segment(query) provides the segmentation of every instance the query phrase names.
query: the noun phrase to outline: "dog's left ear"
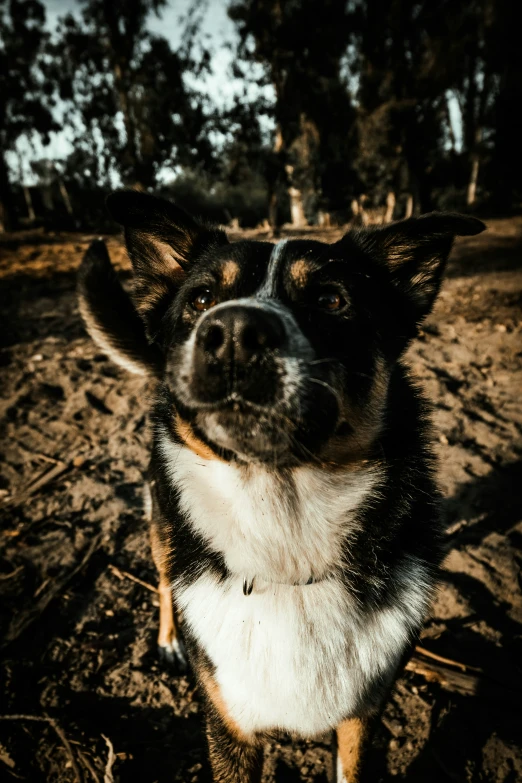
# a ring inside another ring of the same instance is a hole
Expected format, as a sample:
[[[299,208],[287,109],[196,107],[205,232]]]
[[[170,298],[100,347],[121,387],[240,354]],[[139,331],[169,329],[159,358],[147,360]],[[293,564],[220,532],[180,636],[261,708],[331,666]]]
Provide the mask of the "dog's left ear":
[[[388,267],[393,283],[406,297],[412,308],[415,319],[418,324],[430,311],[439,290],[444,269],[455,237],[475,235],[483,231],[486,227],[479,219],[455,213],[434,213],[408,219],[377,229],[372,229],[358,233],[354,238],[361,248]]]
[[[133,299],[137,310],[145,323],[147,334],[150,340],[160,337],[162,318],[193,260],[216,247],[227,243],[228,239],[223,231],[205,226],[194,219],[183,210],[171,202],[139,191],[123,190],[112,193],[107,199],[107,207],[114,220],[124,226],[126,244],[134,273]]]

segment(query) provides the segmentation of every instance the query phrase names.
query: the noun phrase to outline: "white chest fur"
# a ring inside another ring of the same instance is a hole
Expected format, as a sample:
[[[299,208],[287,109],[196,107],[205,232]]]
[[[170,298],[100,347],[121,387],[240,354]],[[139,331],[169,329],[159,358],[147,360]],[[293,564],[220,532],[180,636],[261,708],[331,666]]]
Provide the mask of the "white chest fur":
[[[164,439],[163,449],[172,477],[180,491],[180,501],[193,526],[214,549],[222,554],[229,571],[247,578],[264,577],[269,581],[286,583],[305,582],[312,576],[317,579],[341,565],[341,544],[358,526],[356,511],[370,496],[379,479],[379,472],[374,468],[332,473],[308,466],[295,469],[292,475],[293,487],[285,487],[278,476],[261,466],[243,468],[216,460],[205,460],[186,448],[181,448]]]
[[[397,605],[362,616],[356,601],[333,574],[312,585],[291,584],[332,573],[341,562],[341,543],[358,526],[356,512],[379,480],[376,471],[329,476],[313,468],[300,468],[295,474],[293,502],[285,502],[285,494],[267,472],[257,467],[246,475],[232,465],[206,460],[164,441],[164,454],[181,495],[181,504],[195,528],[223,556],[232,575],[222,583],[210,573],[203,574],[190,585],[174,584],[175,598],[192,632],[216,668],[215,676],[231,717],[247,732],[278,728],[311,736],[334,727],[353,710],[370,680],[397,664],[411,628],[422,622],[428,590],[422,565],[410,562],[401,569],[402,599]],[[245,597],[242,589],[243,577],[256,578],[253,593]]]
[[[306,586],[276,585],[257,581],[252,595],[243,596],[241,578],[233,577],[220,584],[215,577],[207,574],[188,587],[175,589],[176,598],[192,631],[216,668],[215,676],[230,715],[245,732],[279,728],[305,736],[313,736],[333,728],[354,711],[365,689],[376,676],[392,671],[399,661],[412,626],[418,626],[424,615],[426,594],[417,580],[405,587],[400,605],[378,611],[363,618],[345,590],[333,579]]]

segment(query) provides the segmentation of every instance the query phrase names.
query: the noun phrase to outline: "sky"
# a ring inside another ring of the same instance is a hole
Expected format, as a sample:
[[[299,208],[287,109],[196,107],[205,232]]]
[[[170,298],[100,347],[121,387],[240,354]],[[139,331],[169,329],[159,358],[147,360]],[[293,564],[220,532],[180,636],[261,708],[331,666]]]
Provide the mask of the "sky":
[[[226,12],[228,0],[207,0],[201,32],[213,53],[210,72],[198,86],[204,92],[212,96],[213,101],[220,105],[226,105],[242,88],[241,80],[233,79],[230,74],[230,66],[233,56],[226,44],[235,40],[235,29]],[[8,161],[12,169],[18,171],[21,165],[26,184],[33,184],[34,178],[31,172],[30,161],[43,157],[55,159],[66,157],[73,149],[67,130],[51,134],[50,144],[44,147],[37,138],[33,142],[33,147],[26,138],[21,138],[17,144],[18,154],[8,154]],[[193,0],[169,0],[167,7],[158,16],[151,14],[148,24],[149,30],[168,39],[175,50],[180,44],[182,27],[178,19],[186,13]],[[47,26],[51,32],[55,29],[59,18],[69,13],[80,15],[81,6],[78,0],[42,0],[46,8]]]

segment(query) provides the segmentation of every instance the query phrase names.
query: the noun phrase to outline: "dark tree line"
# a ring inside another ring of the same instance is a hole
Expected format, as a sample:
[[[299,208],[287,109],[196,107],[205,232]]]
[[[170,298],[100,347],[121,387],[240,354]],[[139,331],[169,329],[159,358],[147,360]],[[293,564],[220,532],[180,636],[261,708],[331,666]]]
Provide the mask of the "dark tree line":
[[[212,62],[200,29],[206,3],[196,0],[180,24],[180,43],[175,51],[167,37],[151,33],[147,21],[167,7],[169,0],[81,0],[81,15],[65,15],[51,35],[45,25],[45,4],[39,0],[0,0],[0,223],[7,229],[42,212],[75,226],[98,222],[105,190],[118,183],[152,190],[170,172],[172,183],[166,188],[181,202],[218,220],[255,224],[267,219],[273,227],[289,219],[295,224],[347,218],[351,212],[366,214],[387,204],[387,218],[440,207],[485,207],[507,210],[518,208],[522,197],[521,117],[522,61],[516,5],[509,0],[422,0],[222,0],[237,31],[232,72],[246,87],[233,106],[223,107],[197,87]],[[65,129],[73,151],[64,159],[33,161],[33,171],[46,197],[38,205],[38,188],[28,188],[13,163],[18,140],[40,137],[44,145],[57,128]]]

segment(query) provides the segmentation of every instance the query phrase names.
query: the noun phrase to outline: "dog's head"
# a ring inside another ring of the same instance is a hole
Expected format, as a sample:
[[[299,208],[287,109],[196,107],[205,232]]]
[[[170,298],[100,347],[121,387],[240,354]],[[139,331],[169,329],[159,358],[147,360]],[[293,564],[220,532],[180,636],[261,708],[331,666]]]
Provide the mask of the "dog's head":
[[[125,227],[126,243],[135,273],[134,303],[145,323],[149,339],[160,345],[165,357],[165,386],[172,402],[172,425],[188,444],[228,459],[286,465],[309,460],[338,464],[360,457],[371,448],[382,428],[391,370],[433,304],[455,235],[477,235],[485,226],[470,216],[434,213],[379,228],[351,231],[334,245],[310,240],[285,240],[275,245],[257,241],[229,242],[225,233],[200,224],[171,203],[139,192],[123,191],[109,196],[108,205],[113,217]]]

